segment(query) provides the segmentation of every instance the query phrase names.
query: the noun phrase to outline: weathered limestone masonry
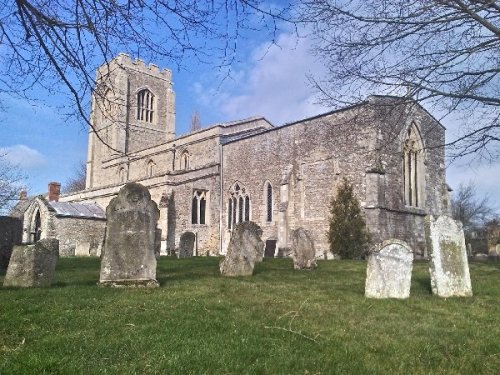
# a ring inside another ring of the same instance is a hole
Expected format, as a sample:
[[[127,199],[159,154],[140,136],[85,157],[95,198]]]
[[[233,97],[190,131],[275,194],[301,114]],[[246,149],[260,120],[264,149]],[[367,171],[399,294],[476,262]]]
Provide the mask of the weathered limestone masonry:
[[[108,142],[112,149],[97,141],[97,133],[89,133],[87,186],[84,191],[60,197],[60,202],[91,203],[105,208],[126,182],[136,182],[146,186],[160,209],[161,254],[171,253],[178,248],[181,234],[188,231],[196,235],[194,254],[225,254],[235,224],[252,220],[262,227],[268,255],[289,254],[292,230],[302,227],[311,233],[318,258],[329,253],[326,233],[328,229],[329,204],[339,182],[344,176],[351,180],[363,208],[369,230],[375,243],[391,238],[405,240],[419,257],[427,254],[424,234],[424,217],[429,214],[436,215],[446,214],[449,209],[444,164],[444,128],[418,104],[393,97],[371,96],[366,101],[353,106],[275,128],[264,118],[260,117],[220,124],[174,139],[175,115],[171,73],[129,58],[126,54],[120,56],[101,68],[97,75],[99,83],[92,98],[92,122],[99,135]]]
[[[15,245],[3,284],[4,287],[47,287],[51,285],[57,262],[59,256],[58,239],[50,238],[52,239],[43,239],[32,245]]]
[[[448,200],[444,166],[444,151],[438,147],[444,140],[444,128],[418,104],[404,102],[397,98],[373,96],[358,105],[276,128],[226,144],[223,148],[223,180],[222,197],[224,202],[223,235],[223,249],[228,245],[231,221],[240,213],[229,211],[234,196],[250,197],[250,219],[262,226],[264,239],[278,238],[277,250],[289,248],[289,232],[295,228],[302,227],[312,233],[318,257],[328,251],[327,233],[330,201],[341,178],[346,176],[354,185],[356,194],[361,202],[373,241],[378,242],[391,238],[403,239],[419,254],[425,254],[424,215],[447,212]],[[267,211],[270,203],[272,211]]]
[[[461,223],[446,216],[441,216],[437,218],[430,216],[426,219],[426,236],[431,257],[430,266],[431,284],[433,293],[441,297],[466,296],[472,296],[472,289],[467,257],[464,234]]]
[[[100,285],[117,287],[124,286],[137,286],[154,287],[158,286],[156,279],[156,269],[157,263],[155,255],[155,245],[156,227],[159,216],[159,211],[155,202],[151,198],[147,188],[137,183],[127,183],[119,192],[118,196],[111,201],[106,210],[107,222],[105,244],[101,264]]]
[[[375,247],[368,259],[367,270],[367,275],[365,285],[365,296],[369,298],[394,298],[405,299],[410,296],[411,278],[413,266],[413,253],[410,247],[405,242],[397,240],[387,240]]]
[[[264,244],[261,238],[262,234],[262,230],[258,225],[251,221],[247,221],[237,225],[233,231],[226,256],[220,263],[220,271],[223,276],[252,276],[255,263],[263,260],[264,250]]]

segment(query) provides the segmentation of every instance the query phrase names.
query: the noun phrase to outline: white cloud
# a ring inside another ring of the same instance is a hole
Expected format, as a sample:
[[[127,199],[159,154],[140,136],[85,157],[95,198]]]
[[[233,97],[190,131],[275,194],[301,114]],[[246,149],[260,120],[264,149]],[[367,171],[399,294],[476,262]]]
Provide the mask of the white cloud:
[[[262,115],[277,125],[325,112],[327,108],[315,103],[315,94],[307,79],[309,73],[317,74],[324,71],[324,67],[309,52],[309,41],[304,38],[298,38],[294,33],[281,33],[275,44],[265,43],[251,51],[249,61],[237,71],[233,71],[230,77],[218,88],[208,89],[199,83],[194,88],[202,105],[206,106],[210,105],[212,110],[220,111],[227,119],[234,120],[257,115]]]
[[[0,148],[0,153],[6,161],[21,168],[26,169],[31,169],[38,168],[46,164],[46,159],[42,153],[25,145],[19,144],[12,146],[4,147]]]

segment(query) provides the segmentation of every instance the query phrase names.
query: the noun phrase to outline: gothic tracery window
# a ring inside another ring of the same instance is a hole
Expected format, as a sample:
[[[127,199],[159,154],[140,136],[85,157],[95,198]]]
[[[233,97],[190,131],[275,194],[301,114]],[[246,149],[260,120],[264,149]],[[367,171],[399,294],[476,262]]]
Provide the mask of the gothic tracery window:
[[[231,229],[237,224],[251,219],[251,203],[250,198],[245,188],[238,183],[235,183],[229,191],[228,214],[228,228]]]
[[[143,121],[150,123],[154,122],[153,121],[155,100],[153,93],[147,89],[143,89],[137,93],[137,119]]]
[[[403,171],[404,193],[404,201],[406,206],[417,207],[423,207],[424,193],[424,169],[423,158],[424,156],[423,143],[418,130],[415,124],[412,124],[408,130],[403,146]]]
[[[192,217],[191,224],[206,224],[206,211],[207,191],[197,190],[193,191],[192,204]]]

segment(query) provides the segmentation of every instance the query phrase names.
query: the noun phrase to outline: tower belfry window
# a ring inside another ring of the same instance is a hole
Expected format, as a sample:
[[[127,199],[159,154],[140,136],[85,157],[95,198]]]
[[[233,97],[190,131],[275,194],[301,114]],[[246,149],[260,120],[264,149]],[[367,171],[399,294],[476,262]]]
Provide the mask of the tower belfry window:
[[[154,111],[155,99],[153,93],[146,89],[142,89],[144,90],[139,91],[137,95],[137,119],[145,122],[152,123],[154,118]]]

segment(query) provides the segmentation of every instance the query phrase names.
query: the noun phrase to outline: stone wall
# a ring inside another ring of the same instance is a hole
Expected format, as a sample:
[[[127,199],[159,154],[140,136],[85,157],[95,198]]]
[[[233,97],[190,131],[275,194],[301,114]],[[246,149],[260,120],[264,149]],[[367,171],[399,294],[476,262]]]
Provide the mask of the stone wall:
[[[425,243],[423,221],[424,215],[445,211],[447,206],[443,148],[435,147],[444,144],[444,128],[420,107],[409,104],[398,104],[397,99],[384,97],[371,97],[367,102],[350,108],[285,126],[245,139],[229,143],[223,147],[223,250],[229,241],[228,216],[229,191],[236,182],[245,187],[251,198],[251,219],[263,227],[263,239],[278,238],[278,247],[287,248],[289,231],[302,226],[313,234],[318,256],[327,251],[329,247],[326,235],[328,229],[329,205],[339,181],[345,176],[353,183],[356,194],[365,212],[368,227],[374,241],[379,242],[389,238],[395,238],[409,242],[417,253],[425,253]],[[414,123],[420,130],[426,148],[423,152],[425,169],[425,204],[418,208],[405,206],[403,195],[402,143],[409,125]],[[264,189],[268,180],[273,188],[273,223],[266,222],[266,201]]]
[[[0,216],[0,270],[4,270],[7,268],[12,250],[14,245],[19,245],[22,241],[22,220],[16,218],[4,216]]]
[[[59,240],[59,255],[63,257],[68,256],[74,256],[76,247],[80,244],[87,243],[90,245],[90,255],[99,255],[102,245],[104,237],[106,224],[104,220],[85,219],[66,217],[55,217],[54,222],[57,233],[55,237]]]

